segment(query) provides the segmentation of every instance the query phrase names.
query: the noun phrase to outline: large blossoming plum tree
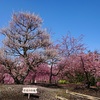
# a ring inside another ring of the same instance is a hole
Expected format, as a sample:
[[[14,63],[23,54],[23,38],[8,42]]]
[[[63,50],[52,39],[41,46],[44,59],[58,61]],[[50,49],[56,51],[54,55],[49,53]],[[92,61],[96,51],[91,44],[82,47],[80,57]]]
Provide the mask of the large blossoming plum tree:
[[[43,29],[42,30],[41,24],[42,26],[42,19],[38,16],[34,14],[28,13],[18,12],[20,13],[14,13],[8,27],[2,29],[1,32],[5,37],[4,43],[5,49],[6,54],[12,56],[11,59],[13,59],[17,56],[22,59],[24,60],[24,66],[21,67],[23,67],[24,75],[20,76],[19,75],[19,73],[14,70],[18,69],[17,67],[20,67],[17,65],[15,66],[15,64],[9,65],[11,66],[7,66],[11,75],[15,78],[15,77],[18,79],[14,81],[17,83],[23,83],[25,78],[26,78],[30,71],[35,71],[36,68],[34,67],[37,67],[46,60],[42,52],[45,52],[46,48],[51,44],[50,39],[50,37],[47,31]],[[13,65],[15,68],[12,68],[12,66]],[[18,75],[13,76],[17,73]],[[5,61],[3,64],[6,63]],[[19,76],[21,78],[18,78]],[[25,67],[25,71],[24,69]]]

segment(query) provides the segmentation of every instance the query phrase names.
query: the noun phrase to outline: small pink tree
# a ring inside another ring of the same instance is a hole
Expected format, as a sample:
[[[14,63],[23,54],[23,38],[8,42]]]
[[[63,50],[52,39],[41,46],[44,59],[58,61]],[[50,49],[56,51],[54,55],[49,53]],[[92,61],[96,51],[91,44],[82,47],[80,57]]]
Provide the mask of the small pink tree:
[[[60,66],[62,70],[60,73],[60,74],[62,78],[73,79],[74,75],[75,77],[76,70],[80,69],[79,68],[78,65],[79,67],[79,63],[78,59],[79,61],[78,54],[79,54],[83,52],[84,52],[85,48],[86,49],[83,43],[82,44],[82,40],[83,36],[78,37],[80,38],[75,38],[68,34],[67,35],[63,37],[61,42],[60,45],[60,49],[59,49],[61,57],[62,57],[62,59],[58,65],[60,70]]]
[[[58,49],[59,48],[59,45],[56,45],[54,46],[54,45],[50,45],[48,48],[46,48],[45,56],[47,60],[46,60],[46,62],[50,68],[49,82],[51,84],[52,83],[52,78],[56,77],[59,73],[60,72],[60,69],[55,68],[57,67],[57,63],[60,61],[61,58],[60,58],[60,55],[59,55],[59,49]],[[57,69],[57,70],[56,69]],[[56,71],[55,71],[56,70]]]

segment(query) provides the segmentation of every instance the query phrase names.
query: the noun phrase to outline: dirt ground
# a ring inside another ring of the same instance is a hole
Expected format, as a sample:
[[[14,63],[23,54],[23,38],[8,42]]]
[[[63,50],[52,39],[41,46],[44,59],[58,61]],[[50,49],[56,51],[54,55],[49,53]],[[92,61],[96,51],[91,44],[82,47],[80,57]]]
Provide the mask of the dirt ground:
[[[45,88],[45,87],[30,85],[1,85],[0,88],[0,100],[28,100],[28,95],[22,93],[22,88],[25,87],[37,87],[38,94],[31,95],[29,100],[56,100],[55,96],[59,93],[60,95],[59,91],[60,93],[60,89]]]
[[[56,85],[58,86],[54,85],[51,86],[47,85],[41,85],[43,86],[37,85],[0,85],[0,100],[28,100],[28,96],[28,95],[22,93],[22,88],[25,87],[37,87],[38,94],[31,95],[30,99],[29,100],[57,100],[56,97],[57,95],[63,97],[68,98],[70,97],[66,94],[66,89],[70,90],[71,91],[80,93],[89,95],[93,96],[98,97],[100,98],[100,89],[94,88],[87,89],[79,85],[71,84],[66,84],[62,85]],[[71,99],[67,99],[69,100]]]
[[[79,93],[93,96],[98,97],[100,98],[100,88],[98,88],[94,86],[92,86],[88,89],[83,86],[85,85],[75,84],[62,84],[64,85],[59,85],[62,87],[74,92],[78,92]]]

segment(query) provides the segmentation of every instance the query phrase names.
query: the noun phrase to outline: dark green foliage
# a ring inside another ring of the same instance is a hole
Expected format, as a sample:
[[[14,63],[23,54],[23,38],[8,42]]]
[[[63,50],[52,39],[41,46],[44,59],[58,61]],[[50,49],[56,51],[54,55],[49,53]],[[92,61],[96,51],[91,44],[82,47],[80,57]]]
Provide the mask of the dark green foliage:
[[[95,86],[96,85],[96,81],[94,77],[91,77],[90,82],[91,82],[91,86]]]
[[[75,80],[76,78],[76,82],[83,82],[85,78],[84,75],[85,74],[77,73],[76,76]]]

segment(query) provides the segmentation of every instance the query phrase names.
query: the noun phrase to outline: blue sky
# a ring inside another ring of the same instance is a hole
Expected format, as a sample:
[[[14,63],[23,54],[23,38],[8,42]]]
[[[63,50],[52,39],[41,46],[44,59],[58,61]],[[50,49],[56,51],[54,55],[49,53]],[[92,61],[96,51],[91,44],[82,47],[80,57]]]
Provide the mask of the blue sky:
[[[64,36],[69,32],[70,32],[72,36],[77,37],[81,35],[82,34],[84,35],[83,42],[84,43],[85,43],[88,48],[88,50],[96,50],[94,49],[100,50],[100,0],[0,0],[0,28],[7,26],[11,18],[13,12],[26,11],[24,12],[28,11],[39,15],[43,20],[43,27],[49,28],[47,29],[52,33],[52,37],[53,41],[60,40],[62,35]],[[1,35],[0,38],[0,40],[1,42],[4,39]],[[0,43],[1,46],[2,44],[0,41]]]

